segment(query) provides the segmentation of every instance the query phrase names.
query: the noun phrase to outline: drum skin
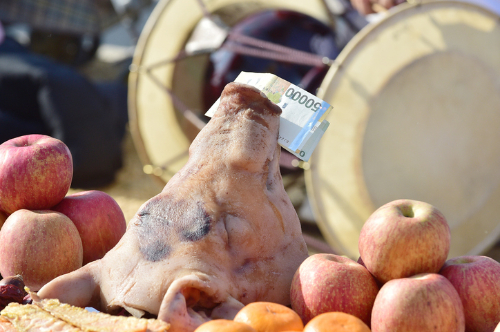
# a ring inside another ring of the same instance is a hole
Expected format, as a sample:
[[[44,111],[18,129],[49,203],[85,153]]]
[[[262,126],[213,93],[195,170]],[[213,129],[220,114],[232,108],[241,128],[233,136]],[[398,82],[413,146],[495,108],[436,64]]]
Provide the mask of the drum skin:
[[[364,28],[343,50],[337,58],[338,67],[332,67],[323,81],[318,96],[335,107],[327,119],[331,124],[310,160],[311,168],[305,173],[307,191],[318,225],[332,247],[340,253],[356,259],[359,255],[357,246],[360,231],[365,221],[375,209],[390,201],[403,198],[425,201],[437,207],[447,218],[451,231],[450,257],[468,254],[482,254],[493,245],[500,235],[500,147],[500,20],[499,15],[473,4],[456,1],[434,1],[415,4],[403,4],[390,10],[383,19]]]

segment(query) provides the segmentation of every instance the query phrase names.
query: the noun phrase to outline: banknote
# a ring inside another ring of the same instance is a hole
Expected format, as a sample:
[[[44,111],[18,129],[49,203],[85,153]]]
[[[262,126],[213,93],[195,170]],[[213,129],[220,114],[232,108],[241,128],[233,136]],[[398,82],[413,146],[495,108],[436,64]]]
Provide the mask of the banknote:
[[[235,82],[245,83],[253,86],[262,91],[270,100],[278,105],[283,110],[280,119],[280,126],[278,143],[284,148],[303,161],[308,161],[310,157],[329,125],[329,121],[325,120],[332,109],[331,105],[312,94],[293,84],[273,74],[267,73],[259,73],[241,72],[235,80]],[[218,99],[205,114],[210,117],[215,113],[220,101]]]

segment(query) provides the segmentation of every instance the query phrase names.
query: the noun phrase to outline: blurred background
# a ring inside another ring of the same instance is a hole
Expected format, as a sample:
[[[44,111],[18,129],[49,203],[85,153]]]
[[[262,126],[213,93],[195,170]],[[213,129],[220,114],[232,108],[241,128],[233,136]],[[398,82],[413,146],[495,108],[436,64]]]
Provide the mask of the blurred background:
[[[2,0],[0,8],[0,141],[37,132],[61,139],[68,145],[74,158],[75,174],[70,192],[97,189],[113,195],[129,221],[144,202],[160,192],[167,180],[186,163],[189,144],[208,120],[203,113],[216,101],[225,85],[234,80],[241,71],[270,72],[318,96],[334,106],[328,131],[310,161],[304,163],[283,149],[280,162],[284,185],[297,211],[311,252],[335,252],[355,258],[359,228],[373,210],[387,201],[399,198],[419,199],[435,205],[450,219],[454,254],[484,254],[500,261],[500,226],[497,199],[500,195],[500,154],[497,136],[500,90],[500,9],[498,0],[406,2],[387,0],[248,1],[228,0],[50,0]]]

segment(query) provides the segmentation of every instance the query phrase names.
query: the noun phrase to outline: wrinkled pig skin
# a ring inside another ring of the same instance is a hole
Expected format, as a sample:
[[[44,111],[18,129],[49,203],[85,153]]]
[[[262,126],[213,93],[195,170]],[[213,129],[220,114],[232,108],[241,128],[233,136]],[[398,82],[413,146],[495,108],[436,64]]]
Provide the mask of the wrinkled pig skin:
[[[74,272],[56,278],[41,289],[38,294],[43,298],[57,298],[63,302],[79,306],[92,306],[100,310],[110,312],[123,308],[135,316],[150,313],[171,324],[171,331],[192,331],[207,319],[224,318],[232,319],[237,311],[245,304],[256,301],[269,301],[288,305],[290,284],[294,273],[300,264],[307,256],[307,248],[302,235],[299,219],[284,189],[279,167],[280,148],[277,143],[281,109],[270,101],[258,90],[245,84],[229,83],[223,92],[218,110],[190,146],[188,162],[168,183],[160,193],[142,205],[119,243],[100,260],[91,263]]]

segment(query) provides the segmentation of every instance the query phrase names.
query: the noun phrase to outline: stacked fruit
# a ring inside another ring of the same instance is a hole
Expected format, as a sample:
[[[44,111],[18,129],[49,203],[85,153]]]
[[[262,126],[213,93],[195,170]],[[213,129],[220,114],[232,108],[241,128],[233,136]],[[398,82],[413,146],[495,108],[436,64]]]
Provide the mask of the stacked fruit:
[[[61,141],[45,135],[26,135],[9,140],[0,145],[0,233],[0,274],[5,277],[17,275],[22,275],[25,285],[35,292],[49,281],[60,275],[73,271],[92,261],[103,257],[105,253],[115,246],[126,230],[126,223],[122,210],[113,198],[102,191],[94,190],[67,195],[71,184],[73,173],[72,156],[67,146]]]
[[[290,332],[294,331],[309,332],[370,332],[370,329],[358,318],[353,315],[341,312],[329,312],[318,315],[308,322],[305,326],[300,316],[293,310],[286,306],[280,304],[268,302],[254,302],[247,305],[237,312],[234,320],[218,319],[206,322],[197,328],[194,332]]]
[[[356,262],[346,257],[330,254],[314,254],[304,261],[294,275],[291,286],[291,308],[276,303],[256,302],[248,304],[239,311],[233,320],[217,319],[201,325],[195,332],[229,331],[254,332],[302,331],[307,332],[347,331],[354,332],[393,332],[397,331],[414,332],[431,331],[448,332],[500,332],[500,263],[486,256],[464,256],[448,259],[451,233],[444,215],[430,204],[412,200],[396,200],[381,207],[370,216],[362,228],[359,241],[360,258]]]
[[[323,313],[339,311],[354,315],[360,319],[375,332],[413,331],[468,332],[493,332],[496,326],[500,332],[500,263],[488,257],[480,256],[465,256],[448,259],[451,231],[443,214],[430,204],[411,200],[396,200],[377,209],[363,225],[359,240],[360,259],[356,262],[348,258],[329,254],[315,254],[305,260],[294,275],[291,288],[292,307],[305,323]]]

